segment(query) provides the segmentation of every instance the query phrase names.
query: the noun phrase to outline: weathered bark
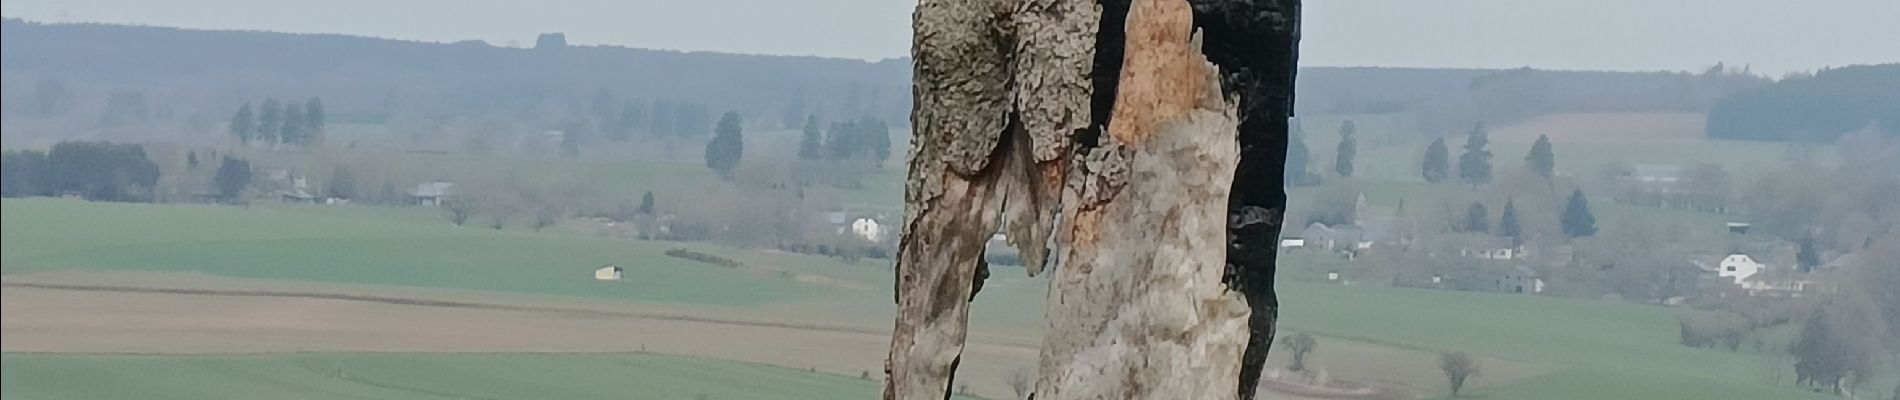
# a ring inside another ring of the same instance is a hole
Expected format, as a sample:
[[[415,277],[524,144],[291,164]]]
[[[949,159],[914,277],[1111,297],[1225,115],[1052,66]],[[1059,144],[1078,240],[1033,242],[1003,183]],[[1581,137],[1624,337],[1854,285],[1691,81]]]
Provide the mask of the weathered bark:
[[[1288,141],[1288,119],[1292,116],[1301,13],[1299,0],[1189,0],[1194,9],[1195,25],[1205,37],[1204,55],[1220,68],[1222,90],[1228,97],[1238,99],[1240,161],[1233,181],[1228,210],[1228,240],[1226,284],[1245,295],[1251,309],[1249,341],[1243,357],[1243,366],[1236,388],[1241,399],[1252,399],[1276,329],[1278,302],[1274,287],[1278,239],[1287,202],[1283,183]]]
[[[984,242],[1000,223],[1034,275],[1043,267],[1052,230],[1061,259],[1053,273],[1037,398],[1250,398],[1274,328],[1273,246],[1285,200],[1280,185],[1297,29],[1297,0],[1011,0],[921,0],[914,18],[914,139],[897,267],[898,313],[883,396],[888,399],[946,398],[963,348],[969,302],[988,273],[981,261]]]
[[[914,14],[913,141],[910,170],[906,186],[906,215],[895,268],[897,312],[883,394],[884,399],[927,399],[947,397],[954,371],[965,344],[968,303],[976,291],[985,243],[996,227],[1004,191],[997,186],[1002,167],[992,162],[1010,146],[1001,146],[1010,108],[1009,75],[1009,3],[1003,0],[922,0]]]
[[[1234,109],[1220,94],[1216,73],[1192,39],[1191,15],[1187,3],[1177,0],[1135,0],[1127,16],[1125,53],[1107,135],[1076,166],[1075,177],[1064,196],[1064,225],[1060,227],[1062,262],[1053,273],[1037,399],[1234,399],[1233,381],[1240,372],[1240,355],[1247,341],[1247,306],[1242,297],[1222,284],[1226,239],[1225,206],[1238,156]]]

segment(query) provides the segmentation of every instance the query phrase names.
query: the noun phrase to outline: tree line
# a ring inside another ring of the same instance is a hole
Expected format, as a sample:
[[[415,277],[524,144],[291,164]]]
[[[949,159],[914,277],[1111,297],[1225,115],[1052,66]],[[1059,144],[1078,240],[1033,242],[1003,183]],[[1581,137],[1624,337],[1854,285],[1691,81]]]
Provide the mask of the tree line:
[[[1888,136],[1900,136],[1900,63],[1870,66],[1854,66],[1820,71],[1809,77],[1793,77],[1723,98],[1708,113],[1707,133],[1710,137],[1726,139],[1831,143],[1844,133],[1872,125],[1878,126]]]
[[[659,99],[650,101],[638,98],[620,99],[610,89],[597,89],[587,108],[592,125],[607,139],[613,141],[627,141],[639,134],[661,137],[702,137],[712,132],[714,120],[707,106],[690,101]],[[580,131],[586,129],[578,127],[570,127],[567,131]]]
[[[241,144],[249,146],[274,147],[281,145],[297,148],[307,148],[319,143],[327,118],[323,103],[320,98],[313,97],[303,102],[292,100],[287,103],[280,103],[276,98],[267,98],[255,112],[248,101],[239,107],[230,120],[228,130]]]
[[[0,192],[6,197],[55,196],[74,195],[93,201],[138,202],[152,201],[160,174],[159,167],[147,157],[145,150],[140,145],[82,141],[66,141],[55,144],[49,151],[26,150],[5,152],[1,164]]]
[[[808,116],[802,132],[798,155],[801,160],[825,160],[838,161],[854,159],[863,159],[872,160],[880,164],[888,160],[891,154],[890,129],[883,121],[868,116],[855,120],[832,123],[827,131],[820,132],[817,116]]]

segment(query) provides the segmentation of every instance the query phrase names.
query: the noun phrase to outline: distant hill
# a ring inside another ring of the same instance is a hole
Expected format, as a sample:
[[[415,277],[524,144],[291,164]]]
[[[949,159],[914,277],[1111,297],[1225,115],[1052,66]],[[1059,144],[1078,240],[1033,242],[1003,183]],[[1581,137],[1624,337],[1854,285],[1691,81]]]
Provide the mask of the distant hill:
[[[1705,113],[1721,98],[1772,82],[1745,70],[1717,65],[1700,73],[1666,72],[1551,71],[1526,68],[1502,70],[1394,68],[1304,68],[1300,72],[1297,90],[1297,112],[1306,114],[1412,113],[1420,116],[1421,130],[1435,134],[1462,132],[1477,122],[1499,125],[1541,115],[1575,113]]]
[[[228,115],[240,101],[265,97],[321,96],[339,120],[383,115],[391,108],[425,115],[503,113],[590,97],[603,88],[622,98],[665,99],[696,102],[778,122],[788,110],[849,118],[864,113],[891,119],[907,116],[909,63],[901,59],[876,62],[842,59],[668,51],[598,46],[553,46],[529,49],[494,47],[481,42],[435,43],[347,36],[240,31],[216,31],[92,24],[42,24],[9,19],[0,24],[0,69],[16,80],[56,80],[81,88],[89,86],[104,90],[145,90],[148,96],[203,104]],[[8,103],[31,93],[8,93]],[[36,85],[5,85],[23,92]]]
[[[1708,135],[1717,138],[1772,141],[1789,140],[1828,144],[1843,133],[1875,124],[1888,135],[1900,135],[1900,63],[1867,66],[1855,66],[1819,71],[1811,77],[1788,79],[1731,96],[1718,103],[1708,116]]]
[[[99,24],[45,24],[9,19],[0,24],[0,66],[4,112],[14,116],[89,115],[76,121],[120,120],[108,114],[114,106],[150,104],[152,118],[168,118],[195,131],[214,131],[241,103],[269,97],[288,98],[322,97],[335,123],[383,123],[404,118],[439,124],[458,118],[490,118],[551,130],[595,109],[598,97],[699,103],[715,112],[738,110],[750,124],[774,127],[802,124],[804,115],[816,115],[827,121],[869,115],[893,122],[908,120],[910,64],[906,58],[879,61],[653,50],[606,46],[569,46],[553,34],[533,48],[495,47],[479,41],[437,43],[322,34],[198,30]],[[1413,113],[1421,115],[1422,132],[1462,131],[1473,122],[1502,123],[1544,114],[1584,112],[1706,112],[1718,98],[1770,82],[1739,70],[1716,68],[1706,73],[1319,67],[1300,70],[1297,105],[1299,114]]]

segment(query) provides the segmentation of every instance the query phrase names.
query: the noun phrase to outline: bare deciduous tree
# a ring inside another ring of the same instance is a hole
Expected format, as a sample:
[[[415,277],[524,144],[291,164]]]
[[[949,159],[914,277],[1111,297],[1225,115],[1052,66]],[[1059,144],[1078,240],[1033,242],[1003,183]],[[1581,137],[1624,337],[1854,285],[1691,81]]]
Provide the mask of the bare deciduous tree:
[[[1447,352],[1440,355],[1440,368],[1448,380],[1453,397],[1458,397],[1468,378],[1478,375],[1480,371],[1479,365],[1475,359],[1462,352]]]
[[[565,212],[556,206],[544,206],[537,209],[533,227],[534,232],[539,232],[545,228],[556,224]]]
[[[1289,369],[1293,371],[1305,371],[1305,357],[1317,348],[1318,343],[1314,337],[1306,333],[1301,333],[1296,335],[1282,337],[1281,342],[1285,346],[1291,351],[1292,363]]]
[[[1026,399],[1033,386],[1033,374],[1027,368],[1020,368],[1011,372],[1007,377],[1007,382],[1013,391],[1016,399]]]
[[[477,207],[473,202],[462,199],[448,199],[442,201],[441,207],[445,212],[447,219],[453,224],[458,226],[462,225],[468,220],[475,215]]]

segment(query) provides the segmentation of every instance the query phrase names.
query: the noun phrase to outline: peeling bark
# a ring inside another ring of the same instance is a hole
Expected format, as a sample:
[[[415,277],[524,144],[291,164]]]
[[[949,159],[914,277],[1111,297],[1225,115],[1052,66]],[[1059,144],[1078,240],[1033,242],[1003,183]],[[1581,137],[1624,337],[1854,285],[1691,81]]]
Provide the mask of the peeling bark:
[[[1010,4],[1004,0],[922,0],[914,14],[913,143],[906,193],[905,218],[897,256],[895,292],[898,307],[882,397],[886,399],[946,399],[966,340],[968,304],[978,287],[984,247],[998,220],[1005,191],[998,184],[1003,168],[994,162],[1010,151],[1000,140],[1008,125],[1011,39]]]
[[[983,245],[1000,224],[1034,276],[1044,266],[1052,233],[1061,257],[1053,272],[1036,398],[1046,399],[1097,398],[1251,398],[1278,311],[1272,289],[1274,244],[1284,204],[1282,175],[1297,29],[1298,0],[1028,0],[921,0],[914,17],[913,146],[897,265],[897,316],[883,396],[887,399],[947,398],[966,335],[968,305],[989,272],[982,263]]]
[[[1061,234],[1062,264],[1053,272],[1037,399],[1235,399],[1231,386],[1241,369],[1240,356],[1247,341],[1249,309],[1244,299],[1222,283],[1227,233],[1225,207],[1238,157],[1235,111],[1218,90],[1217,74],[1191,38],[1191,16],[1187,3],[1176,0],[1136,0],[1128,13],[1125,52],[1108,134],[1076,167],[1076,177],[1065,196]]]

